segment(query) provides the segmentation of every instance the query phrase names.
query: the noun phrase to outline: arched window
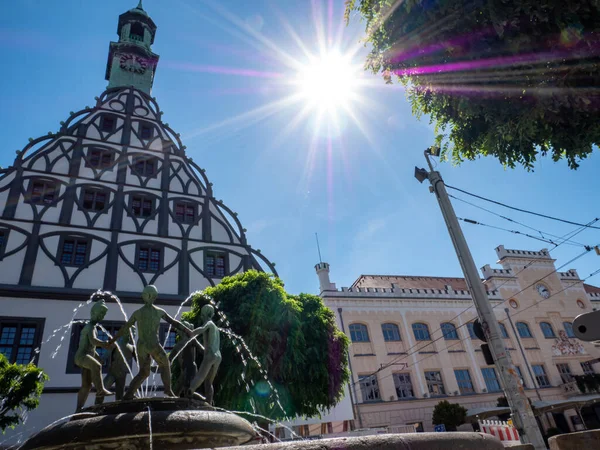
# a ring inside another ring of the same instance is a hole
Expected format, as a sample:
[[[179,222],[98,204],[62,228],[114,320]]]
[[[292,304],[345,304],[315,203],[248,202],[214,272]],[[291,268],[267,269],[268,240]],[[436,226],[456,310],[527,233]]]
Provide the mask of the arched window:
[[[473,322],[469,322],[468,321],[467,326],[469,333],[471,339],[477,339],[479,338],[475,335],[474,328],[474,324]]]
[[[369,342],[369,338],[368,331],[366,325],[362,324],[349,324],[349,328],[351,340],[353,342]]]
[[[500,328],[502,337],[506,339],[510,338],[509,337],[507,330],[504,324],[503,323],[499,323]]]
[[[143,41],[144,35],[144,28],[142,24],[138,22],[135,22],[131,24],[130,31],[130,38],[133,40],[139,41]]]
[[[563,326],[566,334],[568,338],[574,338],[576,337],[573,330],[573,326],[571,322],[563,322]]]
[[[528,325],[526,323],[522,322],[517,322],[516,325],[518,333],[521,338],[532,338],[533,336]]]
[[[442,323],[441,325],[441,329],[445,340],[458,340],[459,338],[456,328],[452,323]]]
[[[431,340],[429,329],[427,325],[422,323],[414,323],[413,325],[412,323],[413,332],[416,340],[419,341],[424,341]]]
[[[385,323],[381,326],[384,339],[386,342],[395,341],[399,341],[401,340],[399,328],[396,324],[390,323]]]
[[[553,328],[551,324],[547,322],[540,322],[540,327],[545,338],[555,338],[556,336],[554,332]]]

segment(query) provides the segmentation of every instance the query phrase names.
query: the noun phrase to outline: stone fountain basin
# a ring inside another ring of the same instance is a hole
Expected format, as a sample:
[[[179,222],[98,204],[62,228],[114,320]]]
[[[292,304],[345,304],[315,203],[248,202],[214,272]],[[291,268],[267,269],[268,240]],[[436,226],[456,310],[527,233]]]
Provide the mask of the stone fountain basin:
[[[129,401],[113,402],[86,408],[68,421],[48,426],[25,442],[19,449],[23,450],[36,449],[51,450],[55,449],[82,450],[138,450],[150,448],[150,423],[152,431],[152,448],[161,450],[214,448],[244,444],[255,438],[257,434],[248,421],[234,414],[216,410],[205,403],[195,400],[163,398],[146,398]]]

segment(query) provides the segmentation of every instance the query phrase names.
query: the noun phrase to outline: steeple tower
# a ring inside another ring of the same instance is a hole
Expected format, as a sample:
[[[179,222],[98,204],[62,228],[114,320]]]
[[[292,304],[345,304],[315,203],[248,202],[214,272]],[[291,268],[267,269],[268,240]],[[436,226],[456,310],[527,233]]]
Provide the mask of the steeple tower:
[[[136,7],[119,16],[118,29],[119,41],[110,43],[106,74],[106,78],[109,82],[108,88],[132,86],[150,95],[159,56],[151,51],[151,47],[153,43],[157,27],[142,6],[142,0]]]

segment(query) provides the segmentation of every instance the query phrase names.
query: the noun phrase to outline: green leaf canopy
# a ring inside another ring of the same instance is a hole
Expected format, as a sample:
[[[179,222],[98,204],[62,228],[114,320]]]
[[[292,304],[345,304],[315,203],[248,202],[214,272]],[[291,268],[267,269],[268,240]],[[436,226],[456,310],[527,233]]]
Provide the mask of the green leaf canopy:
[[[565,158],[570,168],[577,168],[580,160],[588,156],[600,141],[600,63],[600,3],[595,0],[566,1],[561,0],[347,0],[347,19],[355,9],[367,22],[367,41],[373,46],[365,66],[376,73],[381,72],[389,83],[396,75],[405,86],[415,115],[428,114],[436,127],[436,139],[447,157],[457,162],[491,154],[506,166],[522,165],[531,171],[538,156],[549,154],[556,161]]]
[[[200,325],[200,308],[213,300],[222,316],[214,317],[219,328],[228,328],[245,342],[229,337],[224,331],[221,335],[222,361],[215,383],[215,405],[234,411],[245,411],[262,415],[275,420],[300,416],[318,416],[322,411],[332,408],[343,396],[343,387],[349,378],[347,366],[348,338],[336,327],[333,312],[324,305],[320,297],[308,294],[292,295],[287,294],[280,279],[262,272],[250,271],[238,275],[224,278],[218,286],[208,288],[193,299],[192,310],[182,316],[196,326]]]

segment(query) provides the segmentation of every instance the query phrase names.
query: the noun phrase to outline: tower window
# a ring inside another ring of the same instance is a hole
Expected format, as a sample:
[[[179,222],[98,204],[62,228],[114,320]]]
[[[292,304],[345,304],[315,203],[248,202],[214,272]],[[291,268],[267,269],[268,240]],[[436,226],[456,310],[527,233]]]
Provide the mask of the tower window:
[[[103,115],[101,119],[100,127],[101,131],[106,132],[113,132],[115,128],[116,124],[116,117],[108,115]]]
[[[86,264],[89,256],[90,240],[84,237],[75,237],[67,236],[62,239],[60,246],[60,252],[59,259],[61,264],[71,266],[82,266]]]
[[[54,203],[56,199],[58,190],[57,183],[53,181],[43,180],[35,180],[30,183],[29,202],[33,204],[42,205],[49,205]]]
[[[222,253],[212,252],[207,252],[205,256],[204,264],[205,274],[210,277],[217,278],[221,278],[225,276],[226,271],[226,255]]]
[[[131,24],[129,38],[135,41],[143,42],[144,36],[144,28],[142,24],[138,22],[135,22]]]
[[[35,350],[41,343],[44,319],[24,318],[12,318],[4,317],[0,319],[0,352],[7,358],[10,363],[25,364],[32,362],[36,363],[37,356]]]
[[[91,211],[104,211],[106,207],[108,197],[108,193],[104,190],[89,188],[83,189],[83,191],[81,204],[84,210]]]
[[[187,224],[191,224],[195,222],[196,216],[196,208],[194,204],[186,202],[175,202],[175,216],[177,220],[183,223]]]
[[[152,138],[154,129],[151,125],[144,124],[140,124],[140,137],[147,140]]]
[[[136,253],[136,266],[140,271],[145,272],[149,272],[154,273],[158,272],[161,268],[162,264],[162,249],[150,244],[145,245],[139,245],[138,249]]]
[[[138,217],[144,218],[149,217],[153,214],[154,206],[154,202],[152,198],[141,195],[133,195],[131,198],[131,211],[133,216]]]
[[[86,161],[86,166],[91,168],[102,169],[112,167],[114,152],[107,149],[95,148],[89,149]]]
[[[157,174],[158,160],[156,157],[141,156],[139,155],[133,159],[132,173],[136,174],[140,176],[148,177],[152,177]]]

